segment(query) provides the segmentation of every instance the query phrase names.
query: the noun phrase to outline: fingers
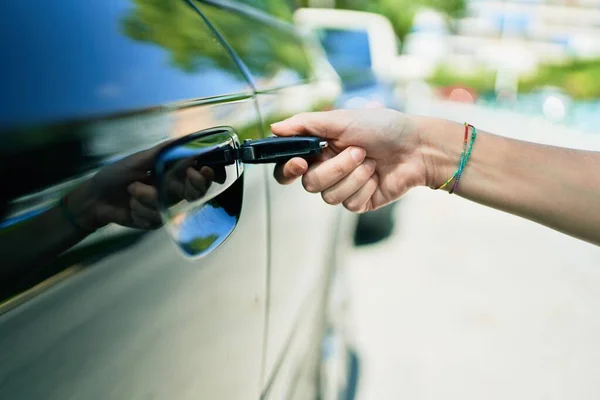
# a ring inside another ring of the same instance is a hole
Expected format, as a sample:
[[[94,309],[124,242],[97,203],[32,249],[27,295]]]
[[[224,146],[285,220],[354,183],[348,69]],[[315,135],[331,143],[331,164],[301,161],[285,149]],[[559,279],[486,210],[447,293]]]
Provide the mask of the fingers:
[[[342,203],[359,191],[371,178],[375,172],[376,162],[372,159],[368,159],[356,168],[347,176],[334,185],[324,191],[320,194],[325,202],[331,205],[337,205]]]
[[[137,214],[131,213],[132,223],[130,227],[135,229],[150,230],[154,230],[159,229],[162,225],[162,221],[156,222],[153,220],[149,220],[145,219]]]
[[[155,229],[161,226],[162,223],[160,215],[158,211],[158,195],[156,189],[153,187],[140,182],[134,182],[128,186],[128,191],[130,195],[129,205],[131,216],[131,220],[134,226],[135,227],[143,229]]]
[[[157,208],[158,204],[158,196],[156,188],[152,186],[139,182],[134,182],[128,186],[128,192],[132,198],[135,198],[142,203],[148,206]]]
[[[156,208],[150,207],[144,204],[137,199],[132,197],[129,204],[130,205],[131,215],[133,221],[137,227],[144,229],[153,229],[159,227],[161,224],[161,218],[159,213]]]
[[[208,181],[212,181],[215,180],[217,175],[221,175],[223,170],[224,173],[225,172],[223,167],[217,167],[218,173],[215,172],[215,170],[209,167],[204,166],[200,169],[199,173]],[[220,183],[224,183],[222,182],[217,182]]]
[[[274,176],[278,183],[283,185],[287,185],[292,183],[298,178],[302,176],[308,169],[308,164],[306,160],[301,158],[294,158],[283,164],[278,164],[275,168],[274,172]]]
[[[345,110],[337,110],[333,111],[321,112],[301,113],[282,121],[271,125],[271,129],[273,133],[279,136],[291,136],[304,134],[308,134],[328,139],[334,139],[340,136],[351,121],[351,115]]]
[[[207,167],[205,166],[200,169],[200,173],[208,180],[212,182],[213,181],[219,184],[223,184],[226,182],[228,173],[225,166],[221,166]]]
[[[345,208],[353,212],[362,213],[372,210],[374,202],[373,198],[377,192],[379,181],[376,171],[376,161],[372,159],[365,159],[366,153],[362,148],[352,147],[339,154],[330,158],[326,155],[322,156],[323,161],[314,164],[309,167],[305,159],[297,158],[293,159],[283,164],[277,165],[274,172],[275,179],[281,184],[289,184],[304,174],[303,179],[303,184],[306,190],[313,193],[320,193],[325,202],[332,205],[343,204]]]
[[[349,147],[338,155],[325,161],[311,165],[308,170],[304,175],[302,180],[304,187],[308,192],[315,193],[320,193],[334,185],[354,171],[358,166],[362,164],[366,156],[366,150],[356,147]]]
[[[186,172],[187,177],[186,179],[184,191],[184,198],[188,201],[194,201],[204,197],[208,190],[212,181],[203,174],[209,175],[207,176],[211,177],[215,176],[209,168],[204,168],[201,170],[204,174],[198,171],[193,168],[188,168]]]
[[[171,143],[175,139],[169,139],[149,149],[138,152],[127,157],[123,160],[126,164],[127,168],[134,170],[139,171],[145,172],[147,169],[151,168],[154,162],[155,158],[162,149]]]
[[[373,209],[373,197],[378,187],[378,177],[375,173],[360,189],[351,196],[346,199],[343,203],[344,207],[350,211],[358,213],[364,213]]]

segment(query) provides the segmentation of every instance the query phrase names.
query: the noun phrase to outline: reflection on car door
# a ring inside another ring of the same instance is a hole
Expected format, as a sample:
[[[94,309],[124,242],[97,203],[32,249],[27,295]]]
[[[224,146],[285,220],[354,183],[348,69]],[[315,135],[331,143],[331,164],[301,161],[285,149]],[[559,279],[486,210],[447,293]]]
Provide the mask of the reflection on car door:
[[[288,391],[294,389],[294,382],[302,372],[297,370],[305,364],[307,355],[318,356],[324,288],[330,265],[332,242],[338,214],[336,209],[323,203],[320,197],[306,193],[299,182],[290,186],[280,186],[270,179],[269,184],[271,243],[269,285],[269,301],[265,384],[266,398],[281,399],[291,395]],[[228,10],[200,2],[202,11],[216,27],[248,69],[256,89],[265,132],[270,135],[269,124],[300,112],[330,108],[341,91],[336,77],[322,71],[307,54],[308,48],[290,25],[275,21],[258,12],[246,13],[242,10]]]
[[[3,280],[7,290],[0,306],[0,399],[250,399],[259,397],[265,313],[267,250],[267,202],[264,166],[247,166],[244,173],[243,206],[237,228],[222,246],[200,260],[184,259],[173,246],[164,230],[146,233],[108,225],[60,257]],[[3,37],[15,40],[0,40],[0,51],[9,60],[0,76],[3,100],[0,115],[2,195],[0,240],[36,216],[72,186],[122,156],[174,137],[181,137],[214,126],[231,126],[241,140],[261,137],[261,129],[251,86],[196,10],[184,1],[138,1],[84,2],[77,0],[36,4],[34,9],[19,0],[3,1]],[[38,235],[52,235],[52,226],[45,226]],[[19,248],[2,251],[28,251],[26,242]]]

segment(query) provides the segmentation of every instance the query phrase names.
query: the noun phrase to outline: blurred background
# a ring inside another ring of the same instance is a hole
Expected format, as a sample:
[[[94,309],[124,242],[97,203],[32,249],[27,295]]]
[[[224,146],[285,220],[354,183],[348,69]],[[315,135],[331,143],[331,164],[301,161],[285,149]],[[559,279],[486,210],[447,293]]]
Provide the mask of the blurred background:
[[[411,86],[415,82],[424,82],[434,90],[434,97],[514,110],[525,113],[541,115],[553,121],[565,123],[589,130],[595,127],[597,101],[600,94],[600,43],[596,40],[600,27],[600,1],[592,0],[380,0],[373,1],[348,0],[306,0],[295,3],[300,7],[330,8],[370,12],[384,16],[389,22],[395,36],[396,53],[392,60],[389,54],[389,75],[401,87]],[[355,63],[365,63],[360,47],[354,42],[345,46],[353,50]],[[354,41],[359,31],[348,22],[346,42]],[[372,52],[391,50],[374,42]],[[283,3],[275,0],[284,16],[289,10]]]
[[[360,217],[353,248],[345,255],[353,305],[351,330],[361,359],[358,400],[598,399],[600,391],[600,249],[524,220],[428,189],[416,189],[392,206]],[[533,142],[600,151],[600,0],[228,0],[219,3],[254,7],[287,21],[293,21],[316,46],[301,45],[289,34],[267,43],[284,30],[251,18],[232,14],[203,2],[204,11],[251,70],[262,93],[258,98],[266,124],[300,111],[328,109],[341,90],[338,107],[357,109],[386,107],[413,114],[434,116],[472,124],[478,129]],[[236,388],[221,368],[196,369],[233,348],[241,355],[228,361],[234,374],[258,382],[254,360],[259,357],[264,317],[260,307],[235,307],[261,299],[263,257],[240,274],[234,261],[245,248],[232,241],[239,254],[221,252],[231,258],[214,259],[230,269],[178,269],[179,276],[160,267],[180,258],[161,236],[146,242],[137,234],[123,244],[131,254],[105,239],[120,232],[111,226],[74,258],[63,258],[43,279],[62,271],[65,277],[79,272],[79,259],[109,265],[90,300],[85,286],[71,288],[90,304],[59,300],[55,303],[73,308],[60,317],[76,326],[69,341],[47,335],[43,343],[52,352],[39,370],[34,357],[27,361],[36,374],[32,379],[17,362],[5,363],[1,377],[21,374],[14,386],[20,389],[54,387],[72,393],[68,371],[81,372],[76,361],[107,347],[127,361],[111,372],[98,361],[99,394],[113,377],[127,387],[127,374],[143,377],[157,365],[176,365],[193,388]],[[135,109],[172,102],[171,96],[207,99],[246,88],[247,83],[228,53],[190,9],[165,1],[130,1],[136,13],[117,21],[130,5],[90,18],[92,38],[111,33],[110,40],[97,40],[99,47],[74,58],[86,66],[101,60],[89,75],[103,78],[105,71],[136,95]],[[245,139],[261,137],[261,122],[253,103],[252,101],[173,110],[168,115],[155,108],[146,114],[53,127],[88,145],[66,150],[82,157],[64,157],[44,141],[56,131],[32,130],[32,136],[61,171],[108,162],[124,151],[162,141],[166,132],[179,137],[200,123],[209,128],[227,122]],[[292,292],[300,294],[317,275],[319,251],[326,252],[325,240],[311,233],[319,248],[311,252],[296,244],[306,239],[298,228],[292,235],[272,234],[284,250],[274,262],[273,286],[279,319],[281,346],[294,321]],[[102,113],[130,105],[113,100],[127,91],[113,84],[99,86],[97,93],[83,88],[101,100],[89,105],[66,91],[45,89],[41,93],[59,101],[38,100],[48,115],[85,110],[79,105],[98,107]],[[274,219],[285,234],[295,222],[328,224],[315,212],[310,218],[288,211],[300,187],[271,202]],[[148,72],[134,80],[114,72],[143,45],[156,63],[136,70]],[[5,323],[3,327],[19,345],[11,352],[22,358],[43,329],[24,324],[27,336]],[[77,76],[81,68],[55,39],[52,47],[39,40],[31,42],[69,67],[59,74]],[[58,87],[61,81],[19,72],[20,64],[12,63],[13,73],[24,78],[11,86],[25,105],[31,105],[21,84],[41,81]],[[49,11],[32,18],[40,32],[57,32],[79,47],[78,36],[67,30],[56,30]],[[177,334],[167,335],[161,330],[185,311],[197,316],[192,330],[171,326]],[[311,73],[329,78],[332,66],[344,87],[314,86]],[[78,345],[71,363],[55,368],[63,354],[53,340],[65,346]],[[39,169],[27,157],[16,155],[20,168],[36,178]],[[139,332],[150,344],[157,337],[165,341],[148,356]],[[28,310],[33,315],[59,315],[53,307]],[[98,82],[69,77],[75,88]],[[257,250],[260,231],[243,245]],[[148,304],[152,300],[162,311],[162,324]],[[37,53],[29,52],[28,67],[37,69]],[[141,361],[119,349],[138,348]],[[116,314],[122,330],[108,332]],[[180,346],[179,331],[186,335],[192,346]],[[24,192],[35,179],[19,177]],[[134,298],[129,307],[105,306]],[[324,205],[316,196],[306,212]],[[215,339],[198,346],[198,334]],[[206,331],[203,320],[222,322]],[[25,197],[21,207],[29,213],[31,197]],[[215,289],[230,296],[217,303]],[[189,390],[175,377],[168,384]],[[20,49],[22,42],[7,40],[12,49]],[[187,353],[196,364],[180,364]],[[48,203],[46,191],[33,200]],[[126,324],[132,314],[152,328],[141,322]],[[234,327],[243,335],[223,335]],[[78,326],[80,314],[91,324]],[[17,195],[0,192],[1,201]],[[283,190],[272,187],[270,193],[282,196]],[[328,63],[319,58],[304,50],[326,56]],[[119,268],[126,263],[135,264],[136,269]],[[296,352],[303,353],[303,346],[289,346]],[[58,383],[50,371],[64,378]],[[248,184],[256,195],[261,188]],[[276,87],[279,98],[268,93]],[[178,86],[164,83],[173,78]],[[72,14],[60,11],[61,19]]]
[[[356,310],[355,330],[363,362],[359,399],[594,399],[600,388],[597,377],[600,372],[600,325],[596,314],[600,304],[600,250],[524,220],[427,190],[417,190],[404,197],[391,212],[395,222],[391,236],[380,242],[356,248],[348,258]],[[318,34],[331,62],[344,81],[347,108],[390,106],[407,112],[469,122],[480,128],[520,139],[575,148],[600,150],[599,112],[600,76],[600,0],[501,0],[310,0],[295,5],[314,9],[297,11],[295,18]],[[343,9],[377,14],[354,14]]]

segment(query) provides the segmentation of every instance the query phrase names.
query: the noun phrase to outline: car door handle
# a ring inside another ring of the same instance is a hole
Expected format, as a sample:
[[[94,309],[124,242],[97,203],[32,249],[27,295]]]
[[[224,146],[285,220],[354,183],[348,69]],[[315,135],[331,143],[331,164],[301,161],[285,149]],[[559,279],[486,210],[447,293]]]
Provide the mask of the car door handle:
[[[154,171],[158,193],[158,207],[164,224],[170,236],[177,246],[186,256],[193,257],[205,256],[222,244],[234,230],[239,220],[243,197],[243,164],[237,157],[240,146],[239,138],[233,129],[228,127],[219,127],[201,131],[169,143],[155,157]]]

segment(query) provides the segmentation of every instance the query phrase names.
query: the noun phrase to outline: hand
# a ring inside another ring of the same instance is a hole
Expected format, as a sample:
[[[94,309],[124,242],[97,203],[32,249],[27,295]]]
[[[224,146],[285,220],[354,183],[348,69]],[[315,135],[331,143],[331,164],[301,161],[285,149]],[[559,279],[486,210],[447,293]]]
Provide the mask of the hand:
[[[320,137],[329,141],[329,147],[309,166],[306,160],[297,157],[275,168],[275,177],[280,184],[289,184],[302,175],[303,188],[312,193],[320,193],[325,202],[333,205],[342,204],[349,210],[361,213],[378,209],[396,200],[406,193],[409,189],[426,183],[426,164],[420,150],[420,137],[416,121],[410,117],[394,110],[382,109],[370,109],[366,110],[339,110],[327,112],[307,113],[300,114],[271,126],[272,132],[280,136],[309,135]]]
[[[77,188],[67,196],[66,203],[81,227],[91,232],[96,230],[110,223],[114,223],[127,227],[141,229],[155,229],[161,226],[161,219],[158,209],[158,195],[148,171],[152,168],[155,156],[162,147],[162,145],[132,155],[102,168],[97,174]]]
[[[223,167],[219,167],[213,168],[200,164],[192,158],[188,158],[180,161],[170,168],[165,175],[164,184],[167,196],[166,200],[169,207],[184,200],[190,202],[196,201],[202,199],[206,194],[215,180],[221,184],[224,180],[225,171]]]

